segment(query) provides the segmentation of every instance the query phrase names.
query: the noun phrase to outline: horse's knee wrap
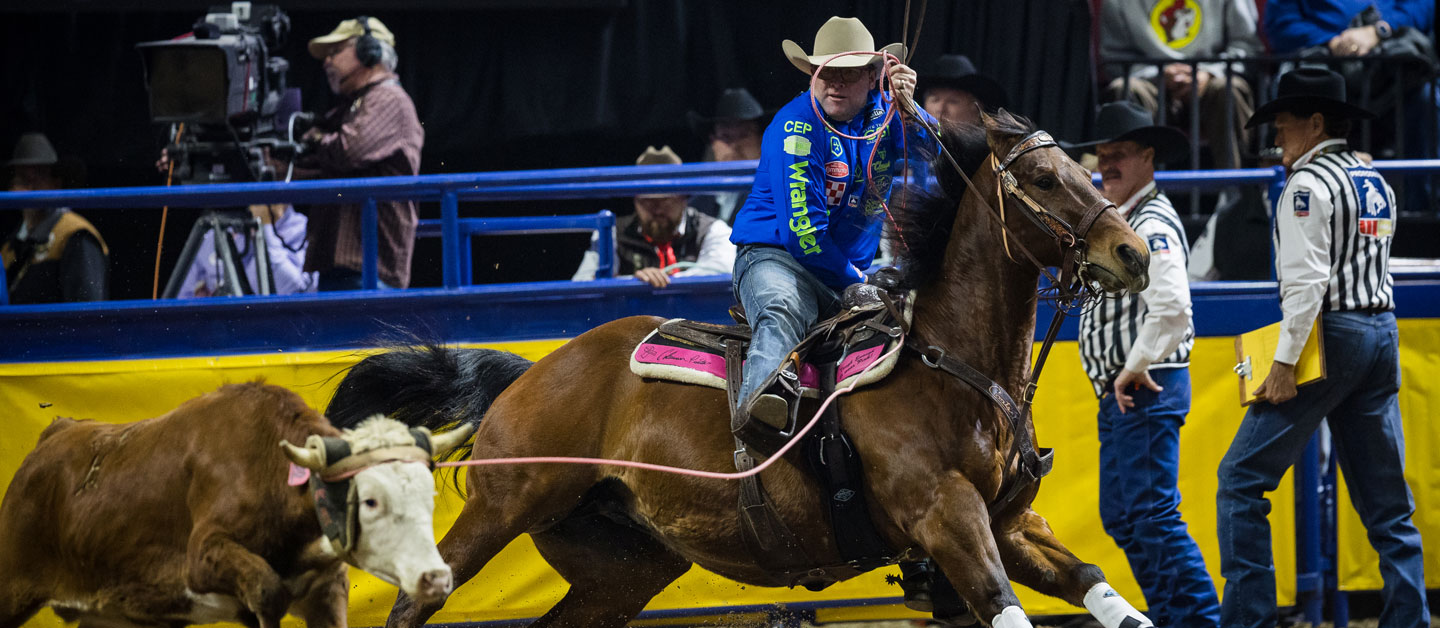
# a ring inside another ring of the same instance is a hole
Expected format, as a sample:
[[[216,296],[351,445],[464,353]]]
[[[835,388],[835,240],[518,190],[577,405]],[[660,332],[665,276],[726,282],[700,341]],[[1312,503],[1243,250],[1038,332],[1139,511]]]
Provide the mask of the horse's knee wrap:
[[[998,614],[993,618],[992,623],[993,628],[1034,628],[1021,608],[1012,605],[1006,607]]]
[[[1088,611],[1106,628],[1151,628],[1154,624],[1121,596],[1107,583],[1102,581],[1091,587],[1084,597],[1084,604]]]

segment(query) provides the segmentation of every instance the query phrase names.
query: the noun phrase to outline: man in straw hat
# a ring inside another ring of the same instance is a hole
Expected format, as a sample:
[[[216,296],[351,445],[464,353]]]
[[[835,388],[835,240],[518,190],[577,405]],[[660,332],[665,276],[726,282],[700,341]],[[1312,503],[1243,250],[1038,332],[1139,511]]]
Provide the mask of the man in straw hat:
[[[689,197],[678,194],[645,194],[634,197],[634,213],[616,220],[616,275],[630,275],[659,289],[668,286],[671,277],[722,274],[730,270],[735,260],[735,247],[729,240],[732,231],[727,224],[686,205]],[[683,162],[668,145],[658,149],[650,145],[637,159],[636,165],[679,165]],[[593,246],[597,239],[592,235],[592,249],[586,253],[572,280],[594,280],[599,258]]]
[[[1189,139],[1174,127],[1154,125],[1150,112],[1127,100],[1102,105],[1096,123],[1098,139],[1072,147],[1097,153],[1103,194],[1150,247],[1149,288],[1082,312],[1079,330],[1081,361],[1099,399],[1100,477],[1100,513],[1105,530],[1124,551],[1149,607],[1147,614],[1158,626],[1219,626],[1219,603],[1202,555],[1179,513],[1179,432],[1189,411],[1191,398],[1188,366],[1194,337],[1187,267],[1189,252],[1184,228],[1168,197],[1155,186],[1155,164],[1184,158],[1188,153]]]
[[[1225,627],[1275,626],[1277,618],[1276,586],[1265,493],[1274,490],[1322,421],[1326,419],[1353,504],[1379,557],[1383,585],[1380,627],[1429,626],[1421,537],[1411,518],[1416,505],[1403,473],[1405,450],[1397,392],[1400,385],[1397,330],[1388,260],[1397,212],[1394,193],[1382,176],[1345,143],[1353,120],[1371,118],[1374,114],[1346,102],[1344,78],[1329,69],[1301,68],[1280,76],[1276,99],[1259,107],[1246,126],[1273,122],[1283,161],[1290,173],[1275,210],[1276,269],[1283,317],[1272,369],[1255,394],[1263,400],[1251,404],[1220,467],[1217,513],[1222,575],[1226,578],[1221,617]],[[1294,367],[1315,324],[1320,324],[1327,381],[1297,390]]]
[[[17,304],[71,302],[105,300],[108,294],[108,246],[90,221],[66,208],[28,208],[22,210],[23,222],[17,230],[0,245],[0,255],[6,271],[10,303]],[[11,160],[6,163],[10,175],[9,192],[52,190],[65,187],[57,168],[61,161],[44,133],[28,133],[19,137]]]
[[[870,33],[858,19],[831,17],[817,32],[812,55],[788,39],[781,44],[785,55],[796,68],[813,79],[813,90],[802,93],[779,111],[764,133],[760,161],[748,200],[736,218],[732,241],[740,247],[733,273],[734,291],[747,313],[754,333],[744,367],[737,411],[783,429],[790,413],[785,395],[793,395],[794,374],[781,364],[809,327],[822,316],[836,312],[846,287],[863,284],[879,243],[885,200],[889,198],[893,161],[902,157],[901,115],[889,119],[879,86],[882,65],[887,71],[895,98],[912,100],[916,74],[904,64],[905,46],[896,43],[877,51]],[[934,146],[937,142],[912,121],[904,126],[911,146]],[[888,64],[882,61],[881,51],[893,56]]]
[[[322,61],[331,90],[341,97],[341,103],[325,115],[305,137],[311,149],[296,162],[295,178],[337,178],[418,175],[424,134],[413,103],[394,73],[398,61],[393,34],[378,18],[361,16],[341,22],[332,33],[312,39],[307,47],[312,56]],[[360,289],[363,259],[360,204],[313,206],[310,211],[305,272],[318,271],[320,291]],[[381,201],[377,203],[379,218],[379,278],[381,287],[407,288],[418,219],[415,201]],[[276,164],[276,172],[285,172],[284,164]]]

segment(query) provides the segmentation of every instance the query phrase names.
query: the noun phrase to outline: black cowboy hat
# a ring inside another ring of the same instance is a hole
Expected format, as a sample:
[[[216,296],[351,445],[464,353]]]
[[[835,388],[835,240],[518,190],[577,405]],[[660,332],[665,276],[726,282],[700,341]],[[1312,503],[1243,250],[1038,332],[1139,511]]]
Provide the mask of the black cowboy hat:
[[[1184,133],[1173,127],[1154,124],[1151,114],[1141,106],[1130,101],[1117,101],[1101,106],[1096,121],[1096,139],[1083,143],[1066,145],[1066,149],[1076,152],[1093,152],[1094,148],[1102,144],[1124,141],[1132,141],[1155,149],[1155,163],[1164,163],[1186,156],[1189,151],[1189,140]]]
[[[933,87],[948,87],[968,92],[981,102],[985,110],[992,111],[1008,106],[1008,99],[1005,89],[996,81],[979,73],[969,58],[963,55],[953,54],[941,56],[923,72],[918,73],[919,101],[923,102],[925,91]]]
[[[729,88],[724,90],[717,100],[714,109],[714,115],[708,117],[692,110],[687,113],[688,122],[694,132],[701,135],[705,135],[714,123],[724,120],[757,120],[765,115],[765,110],[746,88]]]
[[[1373,112],[1345,101],[1346,88],[1343,76],[1329,69],[1312,67],[1302,67],[1279,76],[1276,98],[1258,107],[1245,125],[1247,129],[1272,121],[1278,113],[1299,111],[1319,112],[1325,115],[1355,119],[1372,119],[1376,117]]]

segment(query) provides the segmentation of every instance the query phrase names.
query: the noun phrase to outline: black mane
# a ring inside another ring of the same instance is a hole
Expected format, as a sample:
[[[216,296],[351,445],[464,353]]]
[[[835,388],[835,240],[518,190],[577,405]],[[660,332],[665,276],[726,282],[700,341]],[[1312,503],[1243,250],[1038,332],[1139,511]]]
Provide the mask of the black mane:
[[[908,287],[920,287],[933,279],[941,267],[960,203],[966,193],[966,183],[942,154],[931,157],[932,169],[939,183],[939,192],[922,190],[917,184],[891,196],[897,202],[893,215],[899,234],[892,230],[890,234],[892,249],[896,253]],[[944,150],[950,153],[969,176],[974,177],[991,152],[983,126],[944,123],[941,132]],[[1001,134],[1024,136],[1035,131],[1034,125],[1028,119],[1002,111],[991,117]]]

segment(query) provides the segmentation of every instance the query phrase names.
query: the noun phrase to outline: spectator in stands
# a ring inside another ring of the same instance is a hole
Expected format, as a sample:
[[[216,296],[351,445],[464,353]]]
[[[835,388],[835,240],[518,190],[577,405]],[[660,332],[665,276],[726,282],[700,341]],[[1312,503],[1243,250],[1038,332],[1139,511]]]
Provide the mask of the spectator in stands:
[[[924,75],[924,81],[917,85],[918,101],[928,113],[940,120],[958,123],[979,124],[981,109],[992,112],[1008,105],[1008,98],[1005,91],[997,81],[978,72],[969,58],[963,55],[954,54],[941,56]]]
[[[308,49],[312,56],[322,61],[329,86],[342,100],[304,136],[310,148],[296,163],[295,178],[339,178],[418,175],[424,134],[413,103],[394,73],[398,60],[393,33],[376,18],[363,16],[341,22],[332,33],[310,40]],[[319,291],[360,289],[363,258],[360,203],[310,207],[305,271],[319,271]],[[379,201],[379,278],[383,288],[404,288],[409,286],[411,261],[418,219],[415,201]],[[285,172],[285,164],[274,164],[277,172]]]
[[[704,161],[714,162],[756,160],[760,155],[761,133],[766,112],[746,88],[730,88],[723,91],[716,103],[713,116],[708,117],[692,110],[687,115],[691,128],[697,133],[708,138]],[[748,188],[692,197],[690,205],[702,213],[732,224],[736,213],[748,196]]]
[[[9,301],[13,304],[51,303],[105,300],[108,295],[108,247],[94,226],[84,218],[66,208],[28,208],[22,210],[23,222],[0,246],[8,283]],[[26,133],[19,138],[7,167],[10,171],[9,190],[13,192],[52,190],[67,187],[58,169],[61,163],[55,150],[46,136],[40,133]]]
[[[1353,58],[1385,53],[1385,44],[1403,33],[1427,41],[1434,25],[1435,3],[1427,0],[1269,0],[1265,13],[1265,34],[1276,54],[1298,54],[1309,57]],[[1370,84],[1369,104],[1382,118],[1371,126],[1373,134],[1370,146],[1362,147],[1380,158],[1435,158],[1440,147],[1440,91],[1431,83],[1418,83],[1425,70],[1407,66],[1413,86],[1405,90],[1403,104],[1404,120],[1396,120],[1393,81],[1400,80],[1397,69],[1401,61],[1357,65],[1344,69],[1350,98],[1358,98],[1366,81]],[[1429,178],[1406,177],[1405,196],[1407,210],[1420,211],[1432,206]],[[1404,141],[1404,152],[1396,149],[1398,141]]]
[[[1154,113],[1160,110],[1160,88],[1163,83],[1167,122],[1177,124],[1193,115],[1200,115],[1200,138],[1209,145],[1217,168],[1239,168],[1241,149],[1248,137],[1243,124],[1254,109],[1250,84],[1238,74],[1231,77],[1227,91],[1226,63],[1200,63],[1195,73],[1185,59],[1219,57],[1238,59],[1259,54],[1263,48],[1257,34],[1257,11],[1253,0],[1104,0],[1100,25],[1101,55],[1107,75],[1113,79],[1108,87],[1112,99],[1130,98]],[[1114,60],[1127,58],[1162,58],[1175,60],[1159,69],[1153,65],[1138,65],[1128,68]],[[1200,112],[1189,111],[1194,92],[1198,91]],[[1226,99],[1233,103],[1233,117],[1226,118]],[[1234,63],[1230,67],[1237,72],[1242,68]]]
[[[998,82],[978,72],[972,62],[964,55],[953,54],[940,56],[925,74],[925,80],[916,86],[918,102],[927,113],[939,120],[956,123],[979,125],[981,110],[992,112],[1008,105],[1008,96]],[[932,165],[922,147],[913,147],[906,161],[905,170],[908,180],[924,187],[933,186]],[[882,240],[880,264],[885,265],[893,258],[893,251],[889,251],[893,238],[887,236]]]
[[[1435,8],[1434,2],[1419,2],[1399,0],[1268,0],[1266,6],[1265,33],[1275,52],[1285,54],[1316,46],[1326,45],[1335,57],[1367,56],[1384,40],[1392,36],[1395,29],[1409,27],[1428,33],[1433,23]]]
[[[1220,607],[1207,567],[1179,512],[1179,438],[1191,401],[1188,364],[1194,341],[1189,283],[1186,272],[1189,254],[1184,226],[1167,196],[1155,186],[1155,162],[1183,158],[1188,152],[1188,138],[1173,127],[1155,125],[1150,112],[1129,101],[1103,105],[1095,125],[1100,139],[1075,147],[1095,149],[1102,178],[1102,193],[1150,246],[1149,288],[1083,312],[1080,321],[1080,358],[1099,400],[1100,480],[1100,512],[1104,528],[1124,551],[1149,606],[1148,616],[1159,626],[1218,626]]]
[[[249,205],[249,212],[261,221],[261,232],[265,238],[273,294],[314,293],[318,285],[318,273],[303,271],[307,246],[306,237],[307,218],[288,204]],[[208,231],[205,236],[177,296],[181,298],[200,297],[232,293],[223,283],[225,275],[215,248],[214,231]],[[232,233],[251,293],[259,294],[255,248],[244,233]]]
[[[1221,621],[1226,628],[1273,627],[1277,622],[1276,582],[1266,495],[1275,489],[1323,420],[1327,422],[1352,501],[1378,557],[1384,586],[1379,626],[1429,626],[1421,536],[1411,519],[1416,505],[1404,476],[1405,447],[1398,398],[1400,372],[1392,279],[1387,269],[1397,213],[1395,195],[1382,176],[1348,147],[1346,140],[1352,120],[1373,117],[1372,113],[1346,102],[1344,79],[1334,71],[1304,67],[1280,76],[1276,99],[1258,108],[1249,126],[1272,121],[1289,175],[1275,211],[1276,264],[1282,320],[1271,368],[1259,388],[1218,470],[1217,516],[1224,590]],[[1325,382],[1296,389],[1296,366],[1316,324],[1327,371]]]
[[[722,274],[729,272],[734,263],[736,248],[730,241],[731,229],[727,224],[687,206],[688,196],[669,194],[647,194],[634,197],[635,213],[618,219],[616,225],[616,275],[630,276],[658,288],[667,287],[671,277]],[[681,160],[667,145],[657,150],[652,145],[636,160],[636,165],[681,165]],[[593,246],[597,239],[592,236],[592,250],[587,252],[572,280],[594,280],[599,258]]]

